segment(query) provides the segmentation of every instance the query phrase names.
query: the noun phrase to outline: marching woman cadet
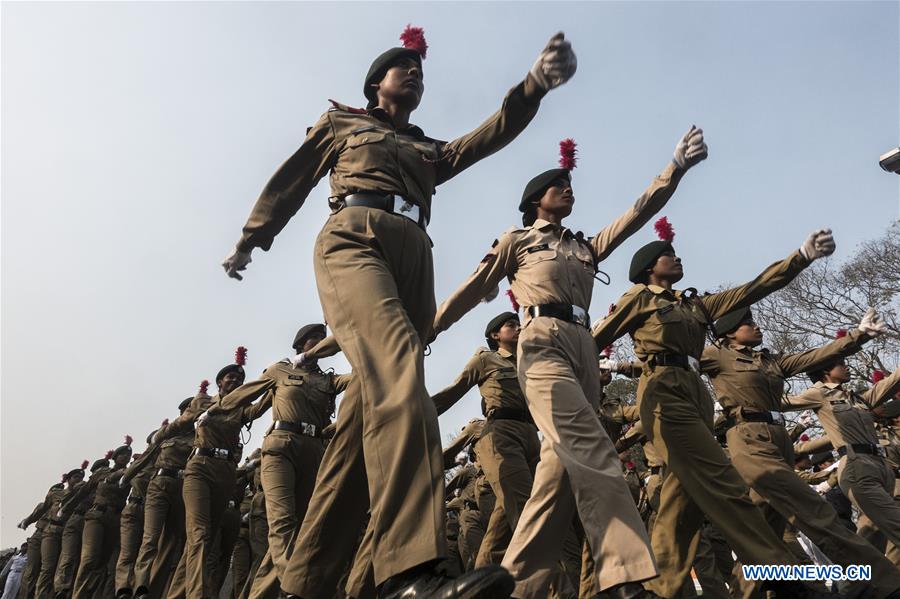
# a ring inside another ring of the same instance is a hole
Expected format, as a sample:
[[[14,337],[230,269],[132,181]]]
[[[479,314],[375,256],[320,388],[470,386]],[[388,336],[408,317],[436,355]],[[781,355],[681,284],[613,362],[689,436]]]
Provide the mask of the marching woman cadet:
[[[118,549],[120,533],[119,526],[119,518],[128,494],[128,487],[121,487],[119,483],[125,468],[132,456],[131,437],[126,435],[125,444],[112,451],[113,467],[108,473],[101,477],[92,476],[88,486],[81,487],[66,503],[78,503],[84,495],[94,491],[94,503],[85,515],[82,535],[81,558],[74,586],[73,599],[90,599],[104,594],[103,590],[107,585],[112,589],[113,581],[108,579],[113,573],[109,566]]]
[[[184,506],[182,494],[182,485],[185,467],[193,448],[195,428],[189,426],[181,433],[161,441],[156,440],[170,424],[166,419],[153,438],[153,443],[145,452],[141,460],[153,464],[152,470],[153,474],[146,491],[145,498],[143,535],[134,568],[134,599],[159,599],[164,596],[182,554],[184,543]],[[207,394],[208,382],[204,380],[200,386],[198,397],[207,402],[212,401]],[[179,404],[179,411],[182,416],[196,398],[188,397]]]
[[[840,456],[838,471],[838,482],[841,489],[861,513],[858,525],[860,535],[868,539],[880,531],[892,544],[900,546],[900,508],[893,498],[895,475],[886,460],[875,429],[873,411],[900,391],[900,368],[862,393],[844,387],[850,380],[850,373],[841,356],[807,373],[815,384],[803,392],[788,399],[786,408],[793,410],[810,409],[815,411],[826,434]]]
[[[227,503],[234,493],[237,464],[242,448],[240,435],[242,427],[248,426],[268,408],[268,402],[251,403],[263,393],[260,382],[249,383],[242,391],[239,401],[232,401],[230,394],[240,387],[245,377],[246,348],[238,347],[235,363],[225,366],[217,373],[216,381],[219,391],[211,400],[198,396],[185,412],[156,435],[155,441],[160,442],[172,436],[184,434],[193,424],[196,428],[194,447],[184,473],[182,491],[185,509],[186,542],[183,554],[184,594],[190,599],[212,599],[215,595],[215,581],[210,567],[213,543],[220,528]],[[181,595],[179,576],[177,572],[169,593],[169,597]],[[203,412],[199,411],[204,404],[208,405]]]
[[[782,397],[786,379],[860,350],[863,344],[881,334],[886,326],[870,308],[855,331],[821,348],[794,354],[773,354],[765,349],[753,349],[762,342],[762,332],[754,321],[750,307],[730,312],[714,322],[720,342],[706,347],[701,357],[701,372],[709,376],[726,417],[734,423],[726,433],[732,464],[754,493],[753,498],[761,507],[775,534],[781,539],[788,520],[811,540],[833,562],[845,567],[852,564],[867,564],[873,567],[871,584],[880,598],[900,588],[900,572],[868,542],[850,531],[840,522],[834,508],[795,473],[793,443],[787,430],[782,412]]]
[[[50,522],[52,516],[50,509],[65,492],[65,480],[51,486],[43,502],[39,503],[28,517],[22,520],[17,526],[25,531],[31,523],[35,523],[35,531],[27,540],[27,563],[22,576],[19,594],[20,599],[30,599],[35,596],[36,589],[41,569],[41,560],[44,530]]]
[[[656,567],[644,527],[622,475],[619,458],[597,415],[600,392],[599,354],[590,336],[588,313],[597,266],[664,206],[687,170],[707,157],[702,131],[693,126],[676,145],[674,159],[627,211],[589,240],[567,229],[561,221],[571,213],[574,202],[570,173],[575,164],[573,140],[561,142],[561,168],[548,170],[529,181],[520,204],[524,227],[507,231],[494,244],[473,275],[441,305],[434,320],[434,335],[446,330],[485,297],[494,292],[501,278],[508,277],[515,298],[522,304],[526,319],[518,340],[518,377],[532,417],[544,437],[530,497],[525,506],[502,563],[515,577],[515,598],[545,596],[577,509],[599,573],[598,589],[623,595],[634,583],[656,576]]]
[[[635,285],[621,297],[610,314],[594,327],[593,334],[597,347],[606,347],[627,333],[633,338],[635,353],[645,366],[636,389],[641,422],[648,440],[666,465],[667,474],[662,484],[659,511],[652,536],[653,549],[661,575],[643,585],[662,597],[673,598],[682,586],[694,560],[704,515],[719,529],[743,564],[792,564],[796,562],[780,538],[774,534],[748,496],[748,489],[713,436],[713,402],[697,371],[707,330],[714,320],[735,309],[746,307],[786,285],[815,259],[832,254],[835,246],[829,229],[812,233],[799,250],[769,267],[752,282],[723,292],[699,296],[693,288],[677,292],[672,286],[684,277],[680,258],[676,257],[671,241],[674,235],[665,217],[655,224],[662,239],[649,243],[634,253],[628,276]],[[790,593],[806,593],[797,583],[777,582],[771,587]]]
[[[447,143],[431,139],[408,120],[423,96],[422,59],[427,48],[421,29],[407,28],[402,37],[408,47],[388,49],[373,62],[365,79],[366,111],[336,103],[309,131],[301,147],[275,174],[259,197],[233,253],[222,263],[228,275],[240,279],[254,246],[266,250],[322,177],[330,172],[332,214],[318,236],[314,261],[319,295],[327,320],[359,380],[359,400],[347,401],[340,415],[356,430],[349,431],[364,448],[350,459],[329,450],[321,466],[326,472],[333,459],[353,474],[342,478],[343,486],[318,485],[310,504],[308,521],[298,535],[302,550],[295,551],[282,585],[287,592],[309,599],[331,595],[352,554],[369,503],[372,515],[375,579],[384,598],[407,592],[451,597],[509,586],[510,580],[499,568],[474,572],[452,583],[437,575],[433,566],[446,555],[440,437],[437,417],[424,383],[423,342],[428,338],[435,310],[431,242],[426,232],[435,188],[510,143],[536,115],[542,96],[574,75],[577,61],[562,33],[553,37],[525,79],[508,93],[499,111],[471,133]],[[345,519],[348,525],[332,525],[334,519]],[[362,500],[368,483],[369,502]]]
[[[131,599],[134,588],[136,558],[139,552],[143,536],[145,504],[146,494],[150,480],[154,473],[152,461],[141,461],[142,455],[136,454],[133,461],[120,480],[120,485],[130,485],[130,492],[127,499],[127,503],[120,515],[120,535],[119,552],[115,569],[115,590],[117,598]],[[147,444],[150,446],[154,432],[147,436]]]
[[[66,499],[72,495],[79,484],[84,480],[85,470],[89,463],[86,459],[80,467],[72,470],[64,475],[65,490],[55,496],[55,500],[48,513],[49,518],[48,525],[44,528],[41,543],[40,573],[38,577],[35,595],[37,599],[51,599],[55,596],[53,582],[60,555],[65,520],[59,518],[58,513]]]
[[[289,358],[267,368],[260,379],[266,381],[262,388],[268,394],[267,401],[271,401],[274,421],[262,444],[261,482],[266,501],[269,548],[258,569],[249,594],[252,599],[275,598],[279,593],[279,580],[283,578],[316,481],[316,477],[325,448],[322,432],[330,423],[335,410],[336,396],[347,388],[352,375],[338,375],[322,371],[315,360],[305,360],[295,366]],[[298,355],[311,350],[327,336],[324,324],[308,324],[296,333],[292,347]]]

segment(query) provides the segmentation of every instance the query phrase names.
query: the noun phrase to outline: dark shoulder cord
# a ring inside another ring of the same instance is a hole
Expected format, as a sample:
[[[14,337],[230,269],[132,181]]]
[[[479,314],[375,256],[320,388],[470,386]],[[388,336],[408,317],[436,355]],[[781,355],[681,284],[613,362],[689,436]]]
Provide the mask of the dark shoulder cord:
[[[611,279],[609,275],[603,271],[599,269],[597,256],[595,255],[593,247],[587,238],[585,238],[583,232],[579,231],[573,237],[580,243],[586,246],[592,257],[594,272],[593,278],[605,285],[610,285]],[[599,277],[598,275],[602,275],[605,279]]]
[[[688,288],[683,291],[683,296],[691,306],[696,306],[702,313],[706,321],[706,334],[709,341],[714,345],[721,347],[712,317],[702,300],[698,296],[698,291],[694,288]]]

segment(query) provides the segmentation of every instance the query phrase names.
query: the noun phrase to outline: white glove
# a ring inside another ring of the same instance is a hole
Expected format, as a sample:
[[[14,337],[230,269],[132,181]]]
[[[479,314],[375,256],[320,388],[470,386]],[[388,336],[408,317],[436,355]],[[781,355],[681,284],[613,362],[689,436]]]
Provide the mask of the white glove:
[[[311,361],[306,358],[306,353],[301,353],[289,358],[294,368],[301,367],[305,365]]]
[[[194,425],[195,429],[203,425],[203,424],[208,418],[208,411],[204,411],[199,415],[195,421]]]
[[[805,410],[799,415],[798,422],[799,424],[807,428],[813,425],[815,421],[815,417],[813,412],[809,410]]]
[[[57,519],[62,519],[64,516],[63,510],[61,509],[59,509],[56,514]]]
[[[577,68],[577,60],[569,42],[564,37],[564,33],[560,32],[551,38],[545,48],[541,53],[531,69],[530,73],[544,90],[548,91],[565,83],[573,76]]]
[[[599,369],[611,372],[616,372],[617,365],[617,361],[607,358],[603,358],[599,360]]]
[[[886,326],[883,320],[873,307],[869,307],[858,325],[858,330],[862,333],[872,338],[877,337],[885,332]]]
[[[235,248],[225,259],[221,265],[225,269],[227,276],[240,280],[243,278],[239,272],[240,271],[246,270],[247,265],[252,261],[250,252],[240,252]]]
[[[835,250],[836,246],[833,237],[831,229],[819,229],[810,234],[801,247],[800,252],[807,260],[812,261],[826,256],[830,256]]]
[[[704,141],[703,133],[702,129],[692,125],[688,132],[680,139],[675,148],[673,160],[678,167],[687,170],[701,161],[706,159],[708,155],[708,149]]]
[[[21,529],[22,530],[26,530],[27,528],[27,524],[26,526],[24,519],[17,524],[17,528]]]
[[[814,487],[817,492],[821,494],[826,494],[831,488],[831,484],[827,481],[823,481],[825,482],[820,483]]]

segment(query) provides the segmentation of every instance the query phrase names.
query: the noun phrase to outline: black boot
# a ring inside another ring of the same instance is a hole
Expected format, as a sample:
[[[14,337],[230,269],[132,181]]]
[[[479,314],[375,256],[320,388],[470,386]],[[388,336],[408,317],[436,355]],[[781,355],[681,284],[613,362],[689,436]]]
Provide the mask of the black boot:
[[[660,597],[652,592],[643,588],[642,584],[635,582],[628,582],[610,588],[597,595],[597,599],[657,599]]]
[[[514,582],[510,574],[501,566],[493,565],[472,570],[454,579],[437,574],[431,569],[422,570],[418,569],[388,579],[379,589],[379,599],[508,599],[514,587]]]

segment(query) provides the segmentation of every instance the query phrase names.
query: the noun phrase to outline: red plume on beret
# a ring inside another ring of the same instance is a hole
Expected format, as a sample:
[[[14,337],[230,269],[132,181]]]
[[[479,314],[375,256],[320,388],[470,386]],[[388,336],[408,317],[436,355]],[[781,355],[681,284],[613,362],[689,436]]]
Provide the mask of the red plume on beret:
[[[61,478],[61,482],[65,483],[68,479],[69,477],[68,473],[62,473]]]
[[[88,465],[89,467],[89,462],[88,460],[84,460],[81,464],[81,468],[82,470],[87,469]]]
[[[112,458],[114,454],[114,451],[112,450],[108,450],[106,454],[105,459],[107,459],[108,460]]]
[[[568,170],[574,169],[577,165],[576,151],[577,145],[573,138],[568,138],[563,140],[559,143],[560,151],[560,157],[559,164],[561,168]]]
[[[810,441],[809,440],[809,436],[805,434],[803,434],[800,436],[800,440],[804,442]]]
[[[200,384],[199,388],[199,392],[202,394],[206,394],[209,386],[209,381],[204,379]]]
[[[871,379],[873,384],[877,383],[884,379],[886,375],[883,371],[877,369],[873,371]]]
[[[161,427],[163,427],[168,426],[169,422],[170,422],[168,418],[165,418],[161,423]]]
[[[604,349],[602,353],[606,358],[608,358],[612,355],[613,349],[613,347],[614,346],[610,345],[605,348]]]
[[[240,366],[244,366],[246,362],[247,348],[243,346],[239,346],[236,350],[235,355],[235,364]]]
[[[628,470],[633,470],[635,467],[635,465],[633,461],[627,461],[625,465]]]
[[[408,24],[400,36],[400,39],[404,48],[416,51],[420,55],[422,59],[426,58],[428,46],[425,39],[423,27],[414,27]]]
[[[608,311],[608,315],[613,313],[614,312],[616,308],[616,304],[615,303],[611,303],[609,306]]]
[[[125,445],[130,447],[133,441],[133,438],[129,435],[126,434],[125,437]]]
[[[520,306],[517,301],[516,296],[511,289],[506,291],[506,295],[508,296],[511,303],[514,311],[517,312],[520,310]]]
[[[847,335],[847,330],[845,329],[838,329],[836,332],[835,337],[836,339],[840,339],[846,337]]]
[[[673,227],[665,216],[657,220],[654,225],[654,228],[659,238],[664,241],[671,242],[674,240],[675,234]]]

